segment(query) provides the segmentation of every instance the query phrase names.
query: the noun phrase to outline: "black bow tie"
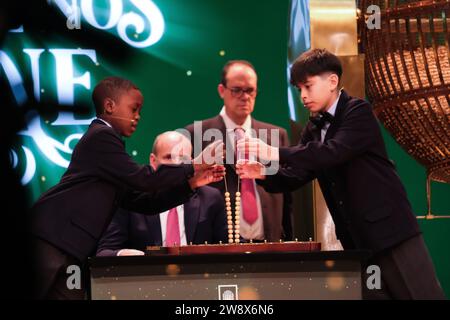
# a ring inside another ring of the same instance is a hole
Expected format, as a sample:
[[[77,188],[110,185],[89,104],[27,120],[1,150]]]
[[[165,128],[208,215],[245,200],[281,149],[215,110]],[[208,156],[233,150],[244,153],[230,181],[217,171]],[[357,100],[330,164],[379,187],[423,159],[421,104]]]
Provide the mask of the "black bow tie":
[[[326,123],[332,123],[334,118],[330,113],[326,112],[322,113],[320,113],[316,116],[312,117],[309,118],[312,123],[317,127],[320,129],[322,129]]]

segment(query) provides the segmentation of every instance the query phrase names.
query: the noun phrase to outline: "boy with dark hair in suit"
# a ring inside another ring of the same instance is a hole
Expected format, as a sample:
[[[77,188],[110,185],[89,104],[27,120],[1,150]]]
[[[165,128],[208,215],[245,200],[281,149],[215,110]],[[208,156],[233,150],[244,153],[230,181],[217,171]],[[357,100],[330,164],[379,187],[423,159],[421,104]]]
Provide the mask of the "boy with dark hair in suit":
[[[248,147],[249,153],[257,153],[259,157],[265,160],[279,161],[281,169],[274,175],[264,175],[264,167],[258,163],[241,163],[238,168],[241,178],[255,178],[269,192],[293,191],[311,180],[317,178],[336,227],[336,234],[345,249],[370,249],[373,254],[368,264],[378,265],[381,270],[381,290],[367,290],[366,283],[363,283],[363,294],[365,298],[419,299],[437,299],[444,298],[443,292],[435,275],[434,268],[403,186],[392,163],[388,158],[379,126],[369,103],[364,100],[348,96],[344,90],[339,90],[339,81],[342,74],[342,67],[338,58],[327,50],[315,49],[304,53],[295,61],[291,69],[291,83],[301,91],[301,98],[304,106],[314,115],[303,130],[299,145],[289,148],[274,148],[257,139],[243,139],[238,142],[238,151]]]
[[[84,297],[84,290],[68,288],[68,267],[72,265],[79,266],[85,263],[88,257],[95,253],[97,243],[117,208],[121,207],[145,214],[155,214],[184,202],[192,196],[198,186],[222,180],[224,167],[204,163],[204,159],[217,162],[221,160],[223,143],[219,141],[215,142],[191,164],[165,165],[155,172],[148,166],[141,166],[134,162],[126,152],[122,137],[130,137],[136,130],[143,104],[143,96],[137,87],[129,81],[118,77],[110,77],[101,81],[93,91],[93,101],[96,109],[97,117],[91,124],[74,149],[69,167],[58,184],[42,195],[32,208],[31,229],[34,239],[34,251],[35,261],[33,266],[37,279],[35,297],[42,299],[80,299]]]

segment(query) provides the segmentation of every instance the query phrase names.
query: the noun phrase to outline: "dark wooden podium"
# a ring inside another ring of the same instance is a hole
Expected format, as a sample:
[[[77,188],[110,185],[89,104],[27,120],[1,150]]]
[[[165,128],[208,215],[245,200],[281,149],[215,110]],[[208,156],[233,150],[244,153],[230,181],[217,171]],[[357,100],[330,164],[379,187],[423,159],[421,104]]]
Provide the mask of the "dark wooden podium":
[[[311,244],[300,251],[294,251],[292,246],[282,251],[280,244],[274,243],[271,250],[263,250],[257,245],[235,245],[241,247],[236,249],[227,244],[228,249],[219,251],[213,246],[192,246],[151,251],[144,256],[118,257],[96,257],[90,259],[91,299],[140,299],[163,300],[167,299],[180,300],[286,300],[309,299],[361,299],[361,264],[368,256],[368,252],[358,251],[317,251],[317,247]]]

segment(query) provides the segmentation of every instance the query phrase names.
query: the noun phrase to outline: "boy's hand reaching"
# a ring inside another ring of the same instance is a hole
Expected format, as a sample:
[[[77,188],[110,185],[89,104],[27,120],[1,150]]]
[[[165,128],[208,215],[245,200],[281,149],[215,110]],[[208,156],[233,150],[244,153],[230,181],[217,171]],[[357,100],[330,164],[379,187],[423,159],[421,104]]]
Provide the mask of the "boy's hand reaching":
[[[193,160],[193,164],[195,172],[206,169],[206,168],[210,168],[217,164],[222,165],[224,156],[224,144],[221,140],[217,140],[210,144]]]
[[[199,168],[199,169],[195,171],[194,175],[189,181],[191,188],[194,189],[211,183],[221,181],[225,175],[225,167],[222,165],[215,165],[203,168]]]
[[[225,167],[223,166],[224,150],[224,144],[221,140],[217,140],[207,146],[193,161],[194,175],[189,181],[190,186],[193,189],[215,182],[221,181],[225,175]]]
[[[262,180],[265,179],[265,166],[260,163],[255,161],[243,160],[239,160],[237,163],[236,167],[236,171],[240,178],[243,179],[258,179]]]
[[[279,161],[279,149],[271,146],[265,143],[261,140],[257,138],[252,138],[246,137],[237,142],[237,151],[243,154],[249,154],[250,158],[255,155],[260,159],[264,161]]]

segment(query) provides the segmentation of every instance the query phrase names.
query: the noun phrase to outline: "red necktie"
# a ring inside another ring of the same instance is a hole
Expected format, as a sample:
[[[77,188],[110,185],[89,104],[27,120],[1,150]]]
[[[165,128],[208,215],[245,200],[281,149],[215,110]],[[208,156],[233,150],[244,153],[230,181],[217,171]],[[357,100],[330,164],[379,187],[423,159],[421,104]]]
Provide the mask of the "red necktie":
[[[166,245],[167,247],[172,246],[176,246],[174,245],[180,246],[180,237],[179,224],[178,215],[176,207],[171,209],[170,209],[168,214],[166,228]]]
[[[257,220],[258,216],[258,210],[256,200],[256,193],[253,179],[241,179],[241,201],[243,213],[243,218],[250,226]],[[245,133],[244,129],[240,128],[235,128],[235,138],[236,142],[241,139],[245,138]],[[237,155],[237,159],[241,159],[243,158],[248,160],[248,154],[246,151],[244,155]],[[235,144],[235,150],[237,150],[237,146]]]

